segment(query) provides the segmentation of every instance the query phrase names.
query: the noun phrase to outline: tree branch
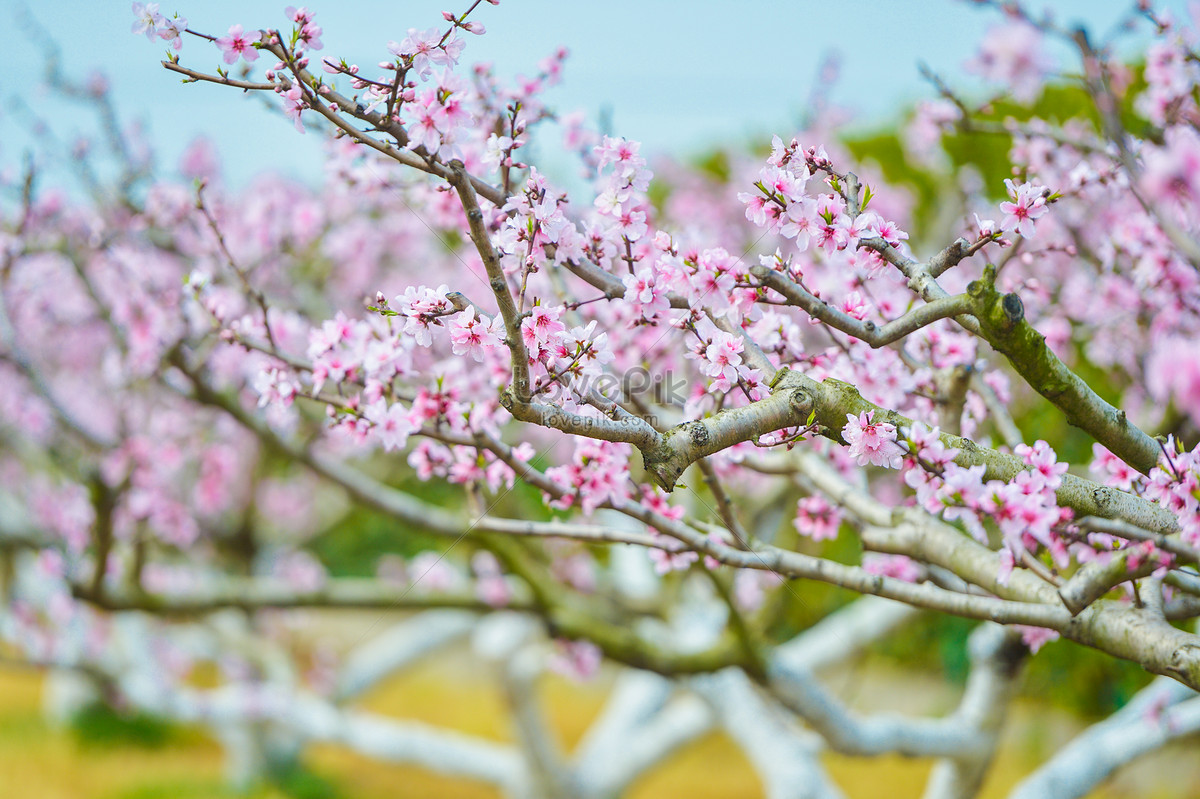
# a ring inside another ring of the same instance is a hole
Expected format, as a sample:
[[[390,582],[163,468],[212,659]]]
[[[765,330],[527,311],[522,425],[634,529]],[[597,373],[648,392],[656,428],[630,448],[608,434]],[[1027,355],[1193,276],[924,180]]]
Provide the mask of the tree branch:
[[[979,323],[981,334],[995,350],[1004,354],[1017,373],[1036,391],[1064,412],[1069,423],[1082,429],[1135,469],[1146,474],[1157,464],[1161,453],[1160,444],[1129,421],[1125,412],[1114,407],[1102,399],[1052,352],[1041,335],[1025,320],[1023,304],[1016,293],[1000,295],[994,285],[994,270],[989,269],[982,280],[973,281],[968,288],[975,317]]]
[[[839,310],[812,294],[780,272],[761,265],[754,265],[749,271],[762,283],[785,297],[789,304],[801,308],[814,318],[875,348],[885,346],[937,321],[969,313],[971,309],[971,298],[966,295],[947,296],[917,307],[881,327],[870,321],[861,321]]]
[[[1159,679],[1141,691],[1117,713],[1087,729],[1013,790],[1009,799],[1078,799],[1086,795],[1123,765],[1174,740],[1200,731],[1200,699],[1195,692],[1171,680]]]

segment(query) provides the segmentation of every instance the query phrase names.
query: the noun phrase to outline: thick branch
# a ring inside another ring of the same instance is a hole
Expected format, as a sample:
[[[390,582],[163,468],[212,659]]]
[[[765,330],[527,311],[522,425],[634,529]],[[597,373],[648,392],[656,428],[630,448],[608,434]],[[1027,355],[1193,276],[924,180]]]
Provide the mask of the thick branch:
[[[832,748],[842,753],[869,756],[891,753],[917,757],[942,756],[963,757],[987,752],[988,741],[978,732],[954,717],[943,719],[908,718],[881,714],[867,717],[859,716],[834,699],[816,680],[810,672],[793,668],[773,658],[768,673],[770,690],[782,703],[812,726]]]
[[[620,677],[602,716],[591,728],[575,754],[575,772],[577,784],[586,790],[586,796],[602,799],[621,795],[638,777],[659,764],[672,753],[709,730],[713,724],[713,714],[705,702],[692,695],[675,695],[674,684],[660,676],[627,670]]]
[[[770,396],[744,407],[724,410],[711,417],[681,424],[666,432],[657,448],[642,451],[645,467],[659,486],[668,491],[673,490],[679,477],[691,463],[744,441],[757,439],[763,435],[785,428],[804,426],[813,408],[811,397],[794,382],[779,382]]]
[[[1168,675],[1194,688],[1200,687],[1200,637],[1171,626],[1162,616],[1118,602],[1098,601],[1074,617],[1061,603],[1055,588],[1024,569],[1013,570],[1007,582],[1002,584],[1000,556],[949,525],[915,508],[899,512],[894,527],[865,526],[862,531],[863,546],[871,550],[903,555],[947,569],[958,577],[995,595],[1039,604],[1033,606],[1047,611],[1044,623],[1033,624],[1051,629],[1072,640],[1137,663],[1153,673]],[[805,472],[820,488],[828,485],[839,490],[843,496],[857,494],[857,504],[879,503],[867,494],[852,487],[830,467],[811,457],[800,460]]]
[[[1073,508],[1079,515],[1121,519],[1144,529],[1165,534],[1178,532],[1178,518],[1167,509],[1129,493],[1099,485],[1089,480],[1066,473],[1055,495],[1059,506]],[[801,375],[799,385],[812,393],[817,422],[821,425],[821,434],[844,445],[840,432],[846,424],[846,416],[873,411],[875,422],[884,421],[902,428],[912,427],[914,421],[893,411],[884,409],[865,400],[854,386],[831,378],[819,383]],[[985,465],[985,479],[996,479],[1008,483],[1018,473],[1028,468],[1020,458],[980,446],[968,439],[942,433],[941,438],[945,445],[960,450],[954,462],[963,467]]]
[[[967,640],[972,667],[962,701],[954,716],[983,737],[986,744],[982,751],[958,758],[945,758],[935,764],[924,794],[925,799],[971,799],[977,795],[993,759],[1009,706],[1018,689],[1017,679],[1020,666],[1029,652],[1015,631],[991,625],[980,625]]]
[[[1083,566],[1057,591],[1063,602],[1073,614],[1077,614],[1121,583],[1131,580],[1147,576],[1158,568],[1158,563],[1154,559],[1141,556],[1142,562],[1135,568],[1131,568],[1129,561],[1131,550],[1107,553],[1107,559],[1091,561]]]
[[[1200,699],[1194,692],[1170,680],[1160,679],[1141,691],[1120,711],[1086,730],[1014,789],[1009,799],[1077,799],[1088,794],[1120,767],[1145,754],[1160,748],[1168,742],[1200,731]]]
[[[435,651],[468,635],[476,627],[477,615],[457,610],[440,609],[421,613],[387,629],[349,654],[339,672],[334,697],[335,701],[342,702],[353,700],[402,668]]]
[[[1122,603],[1101,600],[1093,603],[1076,616],[1064,608],[1040,626],[1056,630],[1064,637],[1137,663],[1150,672],[1168,675],[1193,688],[1200,687],[1200,637],[1173,627],[1160,615]],[[909,522],[889,530],[870,528],[864,531],[864,544],[873,550],[903,554],[947,568],[968,582],[1007,596],[1025,595],[1032,601],[1051,601],[1058,596],[1052,587],[1025,571],[1014,570],[1006,587],[998,583],[1001,566],[998,554],[973,541],[953,528],[931,519],[917,523],[915,511]]]
[[[969,287],[974,315],[978,319],[982,334],[992,347],[1006,356],[1012,366],[1030,386],[1064,412],[1069,423],[1084,430],[1128,464],[1143,473],[1148,473],[1158,462],[1161,452],[1159,444],[1130,421],[1125,413],[1106,402],[1064,364],[1045,343],[1045,338],[1025,320],[1023,304],[1016,293],[1001,295],[994,286],[994,272],[989,271],[982,280],[972,282]]]
[[[715,674],[693,679],[691,685],[714,709],[722,726],[740,747],[761,776],[768,799],[840,799],[842,793],[829,779],[820,763],[820,743],[813,734],[803,729],[781,712],[778,706],[765,700],[752,682],[741,671],[725,670]]]

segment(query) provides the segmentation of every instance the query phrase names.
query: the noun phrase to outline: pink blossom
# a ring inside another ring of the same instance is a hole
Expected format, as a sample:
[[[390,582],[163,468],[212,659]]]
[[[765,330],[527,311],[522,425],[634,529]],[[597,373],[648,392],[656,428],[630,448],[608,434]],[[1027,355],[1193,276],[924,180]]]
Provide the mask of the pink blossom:
[[[1006,214],[1001,223],[1001,229],[1005,231],[1015,231],[1025,238],[1032,238],[1034,234],[1034,221],[1047,212],[1046,200],[1049,190],[1042,186],[1038,186],[1027,182],[1016,186],[1011,179],[1005,179],[1005,184],[1013,201],[1000,203],[1000,210]]]
[[[216,46],[222,50],[225,64],[234,64],[240,57],[248,63],[254,62],[258,57],[257,49],[252,45],[259,40],[259,32],[255,31],[252,37],[244,35],[242,24],[233,24],[226,35],[215,40]]]
[[[458,314],[450,324],[450,335],[454,354],[459,355],[470,353],[474,361],[483,361],[484,348],[503,346],[504,323],[498,316],[488,319],[477,317],[475,307],[470,305],[466,310]]]
[[[866,318],[870,310],[870,306],[859,291],[852,291],[843,302],[841,310],[846,314],[857,320],[862,320]]]
[[[303,97],[303,91],[297,84],[282,95],[285,116],[292,120],[297,131],[301,133],[305,133],[305,129],[301,117],[301,112],[309,107]]]
[[[998,230],[996,222],[991,219],[981,219],[977,213],[974,216],[976,223],[976,235],[978,239],[992,238]]]
[[[1020,443],[1014,450],[1035,473],[1041,476],[1043,480],[1041,484],[1046,490],[1053,491],[1057,490],[1061,484],[1061,479],[1068,469],[1068,464],[1058,462],[1054,451],[1044,440],[1038,440],[1033,447]]]
[[[504,136],[493,133],[488,137],[485,147],[485,152],[481,161],[490,168],[495,169],[503,165],[511,165],[511,151],[517,148],[524,143],[520,138],[514,139],[508,136]]]
[[[494,608],[499,608],[508,605],[512,598],[512,591],[502,573],[499,562],[491,552],[484,550],[479,550],[473,555],[471,561],[472,570],[476,576],[476,595],[485,603]]]
[[[297,38],[307,49],[316,50],[322,49],[323,44],[320,38],[323,30],[314,23],[314,15],[305,7],[298,9],[290,6],[285,9],[285,13],[293,22],[298,27]]]
[[[903,451],[896,442],[896,427],[890,423],[873,421],[874,411],[862,412],[858,417],[847,414],[848,422],[841,433],[849,446],[849,455],[860,465],[871,464],[893,468],[899,468],[903,459]]]
[[[796,516],[793,523],[799,533],[816,541],[836,538],[842,518],[842,510],[830,503],[819,493],[798,500]]]
[[[580,682],[590,681],[597,675],[602,661],[602,652],[596,645],[587,640],[569,641],[559,639],[555,641],[555,651],[548,660],[548,668],[558,673]]]
[[[408,30],[407,36],[398,44],[392,41],[388,45],[388,49],[395,54],[408,59],[413,69],[423,78],[428,78],[432,71],[432,66],[452,66],[456,63],[465,43],[452,32],[443,45],[441,42],[443,35],[438,29],[432,28],[420,31],[414,28]]]
[[[1004,547],[998,553],[999,564],[999,569],[997,573],[997,582],[1002,586],[1007,586],[1010,582],[1012,573],[1015,567],[1015,556],[1010,548]]]
[[[871,552],[863,553],[862,564],[863,570],[869,573],[889,577],[907,582],[914,583],[919,581],[921,577],[921,571],[918,565],[911,559],[902,555],[894,555]]]
[[[441,444],[427,439],[421,441],[412,451],[408,458],[408,464],[416,470],[419,479],[425,481],[430,479],[434,476],[445,476],[448,472],[448,468],[454,460],[448,448]]]
[[[416,429],[409,418],[409,413],[399,402],[388,404],[382,401],[368,407],[365,416],[373,424],[372,431],[373,439],[388,452],[404,448],[411,433]]]
[[[700,369],[707,375],[714,378],[721,387],[716,390],[726,391],[738,379],[737,368],[742,362],[741,353],[744,347],[741,337],[719,330],[713,334],[711,343],[707,345],[704,351],[704,361]]]
[[[406,288],[404,296],[396,297],[392,306],[406,317],[404,332],[412,335],[418,344],[427,347],[432,343],[431,328],[440,317],[458,312],[448,299],[449,287],[443,284],[434,289],[423,286]]]
[[[753,612],[761,608],[766,598],[766,589],[776,587],[782,583],[782,578],[774,572],[751,569],[738,570],[734,576],[733,592],[734,598],[739,608],[745,612]]]
[[[273,567],[273,573],[291,588],[299,592],[313,592],[319,590],[325,583],[328,577],[325,567],[311,553],[301,550],[296,550],[285,554],[276,561]]]
[[[259,394],[258,407],[264,407],[277,403],[281,404],[285,408],[290,406],[293,400],[300,390],[300,386],[284,372],[278,369],[270,369],[260,372],[255,378],[254,388]]]
[[[1032,101],[1040,90],[1042,80],[1055,65],[1043,50],[1043,37],[1040,31],[1025,22],[1016,22],[1007,25],[995,26],[989,29],[976,57],[965,65],[968,70],[981,75],[986,79],[1004,85],[1020,103]]]
[[[1060,634],[1056,631],[1051,629],[1040,627],[1024,625],[1014,625],[1014,629],[1020,630],[1022,641],[1030,650],[1031,654],[1036,654],[1045,644],[1060,638]]]
[[[641,211],[636,211],[622,210],[618,216],[618,223],[623,236],[631,242],[640,240],[647,233],[646,214]]]
[[[144,4],[139,2],[132,2],[132,11],[136,18],[132,28],[132,33],[136,34],[145,33],[148,40],[153,40],[157,32],[158,26],[165,23],[163,16],[159,13],[159,3]]]
[[[1089,470],[1107,485],[1125,491],[1132,491],[1135,485],[1140,486],[1144,481],[1144,476],[1108,450],[1102,444],[1097,443],[1093,445],[1093,460]]]
[[[884,219],[876,215],[873,222],[874,228],[874,232],[887,243],[894,247],[900,247],[903,242],[909,239],[909,234],[898,226],[896,222],[888,219]]]
[[[542,350],[548,350],[551,344],[557,341],[559,337],[565,330],[565,326],[559,319],[562,313],[562,307],[550,307],[538,305],[532,309],[529,316],[523,320],[521,329],[524,342],[530,353],[531,357],[536,358]]]
[[[960,449],[948,447],[942,441],[938,427],[932,429],[920,422],[916,422],[907,432],[906,437],[912,449],[913,456],[919,458],[923,463],[931,465],[936,469],[941,469],[952,463],[959,453]]]
[[[413,557],[408,565],[407,573],[413,587],[419,586],[426,591],[439,592],[451,589],[460,578],[454,571],[441,553],[430,551],[422,551]]]
[[[803,252],[808,249],[811,237],[817,226],[818,221],[816,201],[808,197],[803,197],[788,204],[785,214],[781,219],[783,223],[780,229],[780,234],[787,238],[794,238],[797,250]],[[748,208],[747,214],[751,213]]]
[[[177,15],[172,18],[161,17],[157,26],[157,35],[162,39],[170,43],[171,48],[179,52],[182,48],[182,34],[187,30],[188,24],[186,18]]]
[[[629,445],[581,438],[577,440],[575,453],[570,463],[549,468],[545,472],[546,476],[564,488],[567,492],[563,497],[550,503],[553,507],[568,508],[579,498],[585,515],[590,515],[594,510],[610,501],[624,501],[629,495],[629,474],[628,469]]]
[[[1194,337],[1173,336],[1156,342],[1149,356],[1146,368],[1147,388],[1151,396],[1160,403],[1173,402],[1179,410],[1194,419],[1200,419],[1200,336]]]
[[[649,556],[656,573],[660,575],[668,574],[673,571],[685,571],[699,561],[699,554],[693,550],[685,549],[680,546],[670,549],[654,548],[649,550]]]
[[[644,320],[653,321],[670,309],[670,302],[666,292],[660,288],[657,275],[652,267],[641,267],[635,273],[624,276],[623,281],[626,288],[625,299]]]

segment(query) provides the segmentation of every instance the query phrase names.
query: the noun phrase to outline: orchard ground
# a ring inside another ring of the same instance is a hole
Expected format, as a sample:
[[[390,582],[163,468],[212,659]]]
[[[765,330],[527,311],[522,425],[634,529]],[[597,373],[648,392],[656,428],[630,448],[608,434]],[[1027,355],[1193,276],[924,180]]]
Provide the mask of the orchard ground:
[[[498,799],[502,795],[492,787],[374,760],[332,745],[315,745],[305,760],[306,771],[243,794],[230,787],[223,774],[225,756],[217,742],[196,729],[165,725],[148,732],[114,732],[115,720],[53,724],[43,711],[45,675],[29,669],[0,665],[0,766],[6,799],[386,799]],[[509,715],[492,673],[459,646],[379,685],[358,706],[391,717],[417,720],[499,741],[510,741]],[[757,775],[739,749],[721,733],[711,733],[692,743],[638,781],[628,795],[629,799],[685,796],[694,799],[750,799],[764,795]],[[852,709],[938,715],[954,708],[959,692],[936,675],[899,668],[891,658],[867,655],[846,674],[830,675],[829,685]],[[1015,704],[993,768],[979,798],[1001,799],[1042,761],[1086,727],[1086,720],[1028,697]],[[1195,742],[1173,744],[1129,766],[1087,799],[1187,799],[1200,781],[1200,762],[1194,757]],[[823,763],[850,799],[875,799],[882,784],[894,799],[919,798],[934,760],[899,757],[855,758],[827,752]],[[582,683],[551,674],[539,689],[552,728],[569,752],[601,710],[615,672],[607,667],[595,681]],[[379,620],[375,614],[311,613],[313,634],[353,639]]]

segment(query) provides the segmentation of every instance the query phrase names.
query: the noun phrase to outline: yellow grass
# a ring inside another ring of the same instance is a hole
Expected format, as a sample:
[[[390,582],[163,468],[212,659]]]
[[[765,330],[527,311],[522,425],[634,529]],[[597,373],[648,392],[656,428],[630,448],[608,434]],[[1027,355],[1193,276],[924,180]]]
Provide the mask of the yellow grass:
[[[234,795],[223,782],[223,755],[218,745],[198,731],[159,749],[83,746],[70,731],[53,727],[41,715],[42,676],[36,672],[0,669],[0,797],[11,799],[226,799]],[[458,654],[427,663],[381,685],[364,699],[363,707],[392,717],[419,719],[499,741],[511,740],[505,706],[490,671]],[[725,736],[713,733],[693,743],[639,781],[627,795],[632,799],[685,796],[691,799],[737,799],[763,796],[761,786],[745,757]],[[366,799],[489,799],[500,795],[490,787],[367,759],[336,746],[322,745],[311,748],[306,764],[337,787],[339,796]],[[1041,708],[1018,706],[985,791],[985,799],[999,799],[1041,760],[1043,748],[1059,746],[1080,727],[1078,722]],[[931,762],[893,757],[865,759],[829,754],[823,758],[831,776],[852,799],[920,797]],[[1190,786],[1200,780],[1196,743],[1173,750],[1123,776],[1111,789],[1093,794],[1094,799],[1115,799],[1134,796],[1158,799],[1191,796]],[[582,685],[551,677],[540,688],[547,717],[569,752],[602,707],[609,684],[605,679]],[[858,674],[860,685],[885,686],[897,707],[919,700],[943,712],[956,698],[934,682],[877,669]],[[863,711],[881,700],[867,694],[843,698]],[[263,788],[252,793],[253,799],[283,799],[281,792]]]

